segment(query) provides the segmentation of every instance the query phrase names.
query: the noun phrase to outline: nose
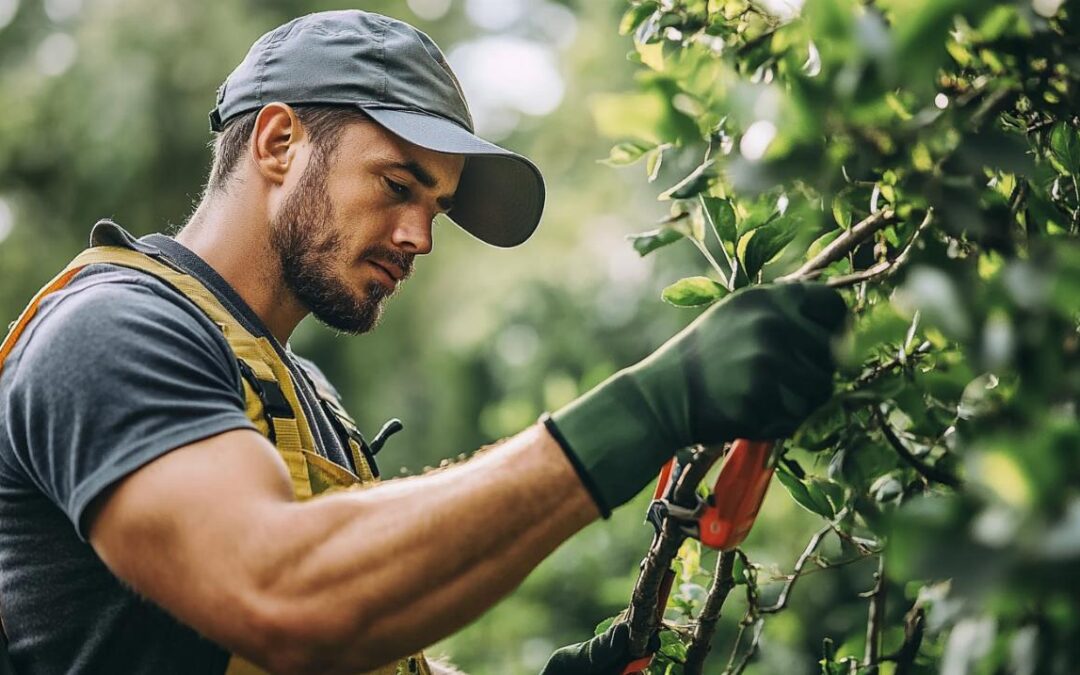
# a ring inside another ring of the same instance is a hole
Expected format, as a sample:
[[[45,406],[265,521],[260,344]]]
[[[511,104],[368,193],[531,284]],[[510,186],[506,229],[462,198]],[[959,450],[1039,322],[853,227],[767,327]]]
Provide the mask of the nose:
[[[392,241],[400,250],[417,255],[423,255],[431,252],[433,245],[433,216],[424,209],[412,209],[398,221],[394,229]]]

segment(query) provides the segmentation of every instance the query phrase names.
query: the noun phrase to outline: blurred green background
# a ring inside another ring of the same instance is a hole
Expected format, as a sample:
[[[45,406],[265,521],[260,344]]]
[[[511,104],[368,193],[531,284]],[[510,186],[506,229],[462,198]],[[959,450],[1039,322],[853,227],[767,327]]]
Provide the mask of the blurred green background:
[[[369,434],[391,415],[407,425],[380,456],[384,476],[418,472],[512,434],[647,352],[694,315],[659,303],[659,290],[700,264],[692,247],[681,242],[664,256],[641,259],[623,238],[648,227],[667,211],[633,169],[616,170],[599,164],[612,142],[598,133],[589,111],[595,95],[629,88],[634,65],[625,59],[630,44],[615,31],[626,4],[612,0],[422,0],[366,2],[159,0],[0,0],[0,322],[12,321],[35,290],[81,249],[96,218],[111,217],[136,234],[173,230],[185,221],[201,191],[210,158],[207,116],[216,88],[259,35],[293,17],[313,11],[357,7],[409,20],[440,43],[461,79],[482,134],[534,159],[547,177],[549,197],[541,228],[529,243],[508,252],[485,246],[446,222],[437,225],[435,252],[418,263],[415,275],[391,304],[380,328],[360,338],[339,337],[309,320],[293,336],[293,348],[319,362],[342,392],[348,407]],[[641,523],[648,495],[572,539],[535,572],[520,589],[471,626],[429,651],[448,654],[468,673],[535,674],[554,648],[589,637],[595,624],[624,607],[652,532]],[[832,598],[869,587],[872,570],[855,565],[809,578],[799,586],[792,610],[769,621],[764,640],[771,645],[749,672],[813,672],[822,635],[863,622],[862,610],[838,607]],[[818,522],[775,489],[746,547],[761,564],[787,570]],[[657,183],[668,185],[690,169],[672,160]],[[716,644],[731,644],[735,620],[725,620]],[[739,599],[733,598],[727,616],[740,616]]]

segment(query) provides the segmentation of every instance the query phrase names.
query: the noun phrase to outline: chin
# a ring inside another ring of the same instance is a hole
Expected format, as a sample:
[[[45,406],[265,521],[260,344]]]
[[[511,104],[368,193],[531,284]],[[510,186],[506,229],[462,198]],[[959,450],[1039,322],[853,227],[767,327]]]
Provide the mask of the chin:
[[[377,326],[382,317],[384,300],[389,294],[386,288],[378,282],[370,282],[363,294],[348,294],[344,291],[335,294],[329,302],[322,298],[312,301],[308,306],[316,319],[331,329],[344,334],[357,335],[369,332]]]

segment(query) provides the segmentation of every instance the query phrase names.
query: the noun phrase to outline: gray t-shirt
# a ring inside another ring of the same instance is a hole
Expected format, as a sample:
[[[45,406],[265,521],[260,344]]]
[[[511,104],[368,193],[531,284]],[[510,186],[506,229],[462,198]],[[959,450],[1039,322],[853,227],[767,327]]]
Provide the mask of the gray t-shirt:
[[[147,273],[96,264],[81,272],[66,288],[46,298],[0,372],[0,601],[15,669],[21,675],[76,673],[221,673],[229,655],[127,588],[112,575],[87,542],[86,508],[113,483],[169,451],[228,430],[253,427],[246,415],[238,363],[218,327],[184,296]],[[157,234],[137,241],[109,222],[95,229],[95,236],[162,255],[202,280],[250,331],[269,336],[258,318],[210,267],[173,240]],[[340,431],[330,423],[309,381],[289,352],[281,350],[291,367],[321,451],[331,460],[354,471]]]

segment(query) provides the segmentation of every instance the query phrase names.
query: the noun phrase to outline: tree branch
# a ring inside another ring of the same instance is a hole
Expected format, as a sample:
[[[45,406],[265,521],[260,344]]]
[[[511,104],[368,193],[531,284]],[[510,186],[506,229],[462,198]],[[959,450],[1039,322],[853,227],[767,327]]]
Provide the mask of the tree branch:
[[[932,222],[933,208],[927,210],[926,215],[899,254],[893,260],[883,260],[868,268],[851,274],[831,278],[825,283],[834,288],[848,287],[865,282],[875,282],[890,277],[906,264],[916,241]]]
[[[834,262],[841,259],[873,234],[896,222],[896,216],[892,209],[886,208],[873,213],[863,220],[847,229],[814,257],[793,273],[781,277],[778,281],[798,281],[813,277],[823,269]]]
[[[722,551],[718,557],[715,574],[697,623],[688,649],[683,671],[685,675],[699,675],[703,672],[704,662],[711,649],[711,641],[716,629],[716,625],[720,617],[722,608],[727,597],[736,584],[733,575],[733,566],[736,555],[733,551]]]
[[[905,636],[904,641],[895,653],[886,658],[896,663],[895,675],[910,675],[913,671],[915,661],[922,643],[925,629],[925,610],[921,607],[915,607],[905,616]]]
[[[636,658],[647,654],[649,640],[659,627],[664,607],[658,607],[660,587],[686,535],[680,530],[678,522],[672,518],[665,518],[661,530],[654,539],[650,550],[641,564],[641,571],[635,584],[627,620],[630,626],[630,641],[629,650],[632,657]],[[689,462],[684,466],[674,489],[673,502],[681,506],[692,506],[696,500],[696,488],[713,464],[724,452],[724,446],[700,447]]]
[[[885,439],[901,458],[927,480],[939,483],[954,488],[958,488],[963,484],[960,479],[948,472],[923,462],[916,457],[903,444],[891,427],[879,409],[875,408],[874,414]]]

